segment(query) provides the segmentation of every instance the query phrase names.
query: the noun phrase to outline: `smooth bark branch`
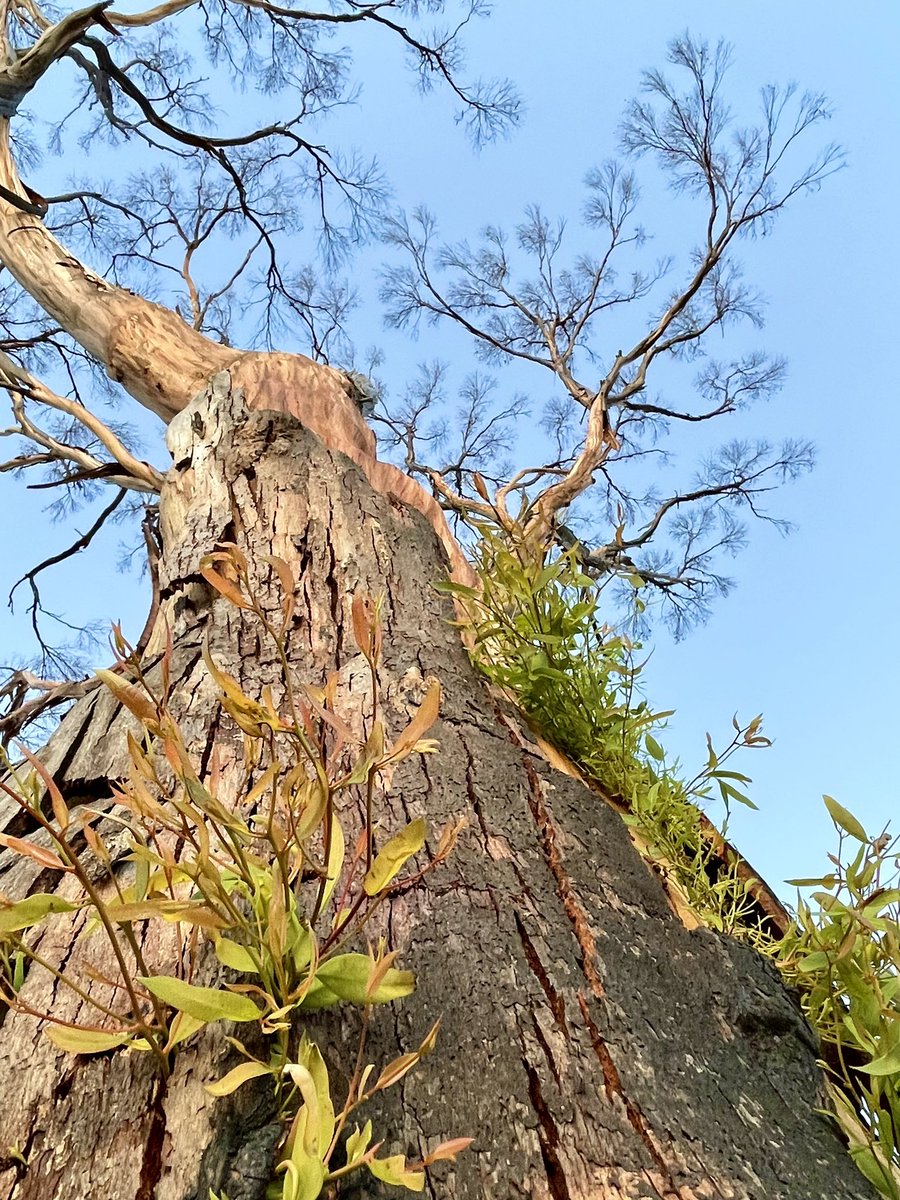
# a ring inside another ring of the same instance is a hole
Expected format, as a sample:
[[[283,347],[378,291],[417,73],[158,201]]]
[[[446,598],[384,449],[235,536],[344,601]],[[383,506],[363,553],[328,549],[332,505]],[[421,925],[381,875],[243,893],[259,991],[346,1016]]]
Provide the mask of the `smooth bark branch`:
[[[242,351],[218,344],[192,329],[174,312],[109,283],[86,268],[55,239],[41,221],[0,197],[0,261],[41,307],[118,381],[133,398],[168,422],[220,371],[231,368],[233,382],[244,390],[249,406],[271,408],[296,415],[331,448],[342,450],[363,467],[375,488],[421,511],[435,528],[451,559],[456,577],[469,585],[475,580],[438,504],[419,484],[391,465],[377,460],[374,436],[349,394],[351,385],[343,373],[301,355]],[[20,196],[24,191],[10,149],[8,122],[0,117],[0,184]]]
[[[135,399],[166,421],[185,406],[215,372],[225,368],[239,355],[235,350],[217,344],[191,329],[176,313],[110,284],[86,268],[57,241],[40,220],[0,198],[0,260],[36,303],[108,371]],[[0,118],[0,184],[17,195],[25,195],[10,149],[8,120]]]

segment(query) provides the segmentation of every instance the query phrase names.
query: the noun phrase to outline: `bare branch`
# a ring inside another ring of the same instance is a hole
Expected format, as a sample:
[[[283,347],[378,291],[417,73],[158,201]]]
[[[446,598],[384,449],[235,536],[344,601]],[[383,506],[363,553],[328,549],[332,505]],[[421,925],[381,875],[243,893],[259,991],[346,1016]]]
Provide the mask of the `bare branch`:
[[[108,426],[81,404],[58,395],[28,372],[19,367],[0,350],[0,383],[11,395],[19,433],[46,449],[56,460],[74,462],[81,474],[69,478],[106,478],[122,489],[158,493],[164,477],[148,463],[137,460]],[[24,397],[72,417],[91,433],[113,458],[113,464],[104,462],[79,447],[65,444],[45,432],[26,414],[23,402]]]
[[[829,144],[807,165],[792,165],[799,142],[830,115],[821,96],[765,87],[757,125],[740,126],[724,97],[731,51],[723,44],[712,48],[685,35],[671,43],[670,58],[685,85],[671,83],[662,71],[645,74],[643,95],[627,108],[621,131],[622,150],[634,159],[653,158],[674,190],[693,199],[698,209],[698,244],[688,252],[679,283],[660,299],[658,285],[675,271],[675,257],[646,268],[637,256],[645,243],[644,229],[634,221],[640,193],[632,170],[610,162],[589,175],[585,221],[594,246],[567,261],[567,228],[530,206],[512,238],[490,225],[477,244],[439,245],[435,221],[425,210],[388,222],[384,240],[407,257],[383,272],[388,324],[416,331],[420,320],[453,322],[475,339],[477,355],[492,362],[516,360],[549,370],[558,389],[547,405],[544,425],[552,439],[552,455],[526,468],[527,534],[538,546],[559,535],[558,519],[602,480],[615,535],[589,539],[600,548],[585,554],[597,570],[636,573],[629,553],[661,540],[686,551],[679,562],[664,549],[656,564],[642,563],[639,570],[656,588],[689,605],[728,583],[709,568],[715,553],[731,553],[743,538],[736,523],[723,532],[721,506],[730,503],[772,521],[756,504],[761,492],[810,468],[812,455],[804,441],[787,441],[781,450],[739,439],[723,449],[717,466],[705,464],[702,481],[659,498],[633,471],[636,465],[663,452],[655,441],[679,426],[686,428],[732,415],[774,395],[784,382],[784,360],[753,350],[724,363],[706,359],[708,335],[741,324],[761,329],[763,301],[743,280],[735,246],[744,235],[767,231],[778,212],[798,195],[815,189],[843,163],[839,149]],[[600,319],[616,312],[616,330],[633,326],[631,347],[613,352],[601,340]],[[448,476],[455,508],[465,494],[455,465],[429,455],[427,470]],[[690,393],[677,379],[676,366],[700,361]],[[510,485],[500,484],[494,505],[506,504]],[[433,417],[424,406],[414,414],[417,428]],[[647,396],[651,375],[663,387],[663,395]],[[694,510],[706,516],[695,524],[680,516]]]

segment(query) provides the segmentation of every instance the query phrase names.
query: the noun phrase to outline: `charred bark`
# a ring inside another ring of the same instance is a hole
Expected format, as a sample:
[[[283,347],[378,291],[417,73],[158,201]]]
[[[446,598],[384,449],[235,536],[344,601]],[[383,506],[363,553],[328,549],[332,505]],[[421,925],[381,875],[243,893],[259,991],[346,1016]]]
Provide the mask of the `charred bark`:
[[[685,930],[633,849],[619,817],[578,782],[552,770],[483,688],[449,622],[453,611],[429,585],[448,571],[433,530],[417,513],[373,488],[361,469],[284,412],[250,411],[225,373],[169,426],[174,465],[161,499],[160,612],[175,636],[175,692],[183,726],[202,759],[216,742],[224,759],[237,752],[237,733],[221,720],[199,651],[207,637],[214,656],[251,693],[279,682],[276,657],[244,615],[211,592],[198,572],[201,557],[222,543],[236,542],[257,565],[267,553],[288,559],[299,581],[289,654],[299,679],[315,682],[337,668],[348,715],[366,705],[366,675],[351,635],[350,600],[356,590],[386,594],[383,689],[398,728],[431,675],[444,685],[439,756],[406,762],[393,781],[386,828],[423,814],[433,828],[465,815],[470,825],[449,863],[391,902],[386,931],[420,981],[415,996],[374,1016],[368,1057],[380,1063],[417,1044],[439,1013],[444,1019],[436,1052],[372,1113],[377,1130],[400,1150],[419,1153],[443,1138],[473,1135],[474,1148],[429,1179],[432,1197],[558,1200],[861,1200],[874,1194],[850,1162],[830,1121],[816,1110],[821,1086],[813,1038],[771,966],[744,947],[704,930]],[[79,1059],[56,1051],[27,1016],[7,1014],[0,1033],[0,1200],[207,1200],[210,1187],[234,1200],[262,1200],[277,1132],[265,1090],[249,1085],[227,1100],[212,1100],[201,1086],[222,1073],[229,1050],[219,1030],[180,1053],[174,1075],[163,1090],[140,1055]],[[44,754],[70,802],[105,803],[110,781],[125,772],[127,716],[106,692],[95,692],[71,710]],[[337,1079],[350,1073],[356,1014],[342,1011],[317,1018],[316,1030]],[[27,859],[0,858],[0,890],[17,897],[47,883]],[[32,1001],[77,1018],[77,1004],[36,975],[25,982]],[[60,962],[79,950],[70,926],[41,951]],[[0,808],[0,829],[27,835],[17,811]],[[368,1181],[345,1188],[344,1197],[382,1194]]]

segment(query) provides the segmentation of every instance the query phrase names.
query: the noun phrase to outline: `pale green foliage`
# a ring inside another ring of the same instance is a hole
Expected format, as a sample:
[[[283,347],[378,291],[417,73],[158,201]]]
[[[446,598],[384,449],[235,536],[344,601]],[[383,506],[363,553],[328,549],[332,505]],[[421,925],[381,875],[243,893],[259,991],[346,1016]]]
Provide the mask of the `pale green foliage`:
[[[272,640],[283,667],[283,706],[277,708],[269,691],[255,701],[205,652],[206,665],[220,692],[220,705],[243,733],[244,761],[234,800],[214,754],[202,780],[169,705],[172,646],[168,646],[152,682],[117,629],[118,671],[101,672],[102,681],[142,726],[141,738],[129,737],[130,774],[114,788],[115,816],[127,844],[124,864],[94,827],[104,814],[87,810],[75,818],[47,769],[28,750],[0,785],[42,832],[44,841],[2,837],[7,848],[74,878],[82,893],[73,901],[40,892],[16,903],[0,898],[0,1001],[32,1013],[21,995],[28,968],[49,970],[94,1012],[94,1024],[67,1025],[49,1013],[38,1013],[51,1040],[62,1050],[85,1055],[120,1050],[150,1053],[167,1076],[178,1048],[213,1021],[253,1024],[263,1033],[267,1052],[258,1059],[235,1037],[229,1039],[244,1060],[207,1088],[213,1096],[225,1096],[253,1080],[270,1080],[286,1128],[280,1162],[268,1195],[279,1200],[315,1200],[331,1181],[364,1168],[381,1181],[421,1192],[427,1165],[460,1152],[471,1139],[448,1141],[414,1164],[397,1155],[378,1158],[381,1141],[372,1142],[371,1123],[348,1134],[347,1120],[377,1093],[395,1084],[435,1046],[437,1023],[417,1048],[376,1071],[364,1058],[370,1010],[411,994],[416,977],[394,965],[396,954],[379,941],[364,952],[350,949],[395,887],[407,888],[451,853],[461,822],[444,830],[423,868],[409,870],[430,832],[420,817],[376,846],[375,802],[385,772],[411,754],[431,753],[437,744],[424,736],[439,715],[440,685],[431,679],[417,712],[392,741],[387,734],[380,704],[378,670],[382,641],[379,604],[356,595],[352,607],[354,636],[369,673],[373,712],[363,734],[355,734],[335,711],[336,675],[320,687],[296,687],[283,640],[291,619],[295,583],[283,560],[266,559],[284,587],[280,627],[271,623],[254,591],[248,564],[235,546],[204,559],[203,576],[226,600],[254,614]],[[34,930],[79,908],[88,911],[88,931],[104,930],[119,973],[118,981],[106,981],[96,968],[58,971],[40,956]],[[345,1002],[361,1009],[359,1045],[348,1048],[343,1099],[336,1101],[322,1054],[302,1030],[302,1014]],[[142,947],[160,940],[143,935],[147,921],[169,926],[169,975],[148,965]],[[207,945],[239,981],[208,987],[193,982]],[[98,885],[85,867],[80,845],[85,841],[107,875]],[[96,980],[113,983],[112,998],[98,999]],[[364,814],[359,829],[350,827],[354,813]]]
[[[829,796],[824,799],[841,837],[841,854],[832,858],[834,870],[822,879],[792,881],[818,888],[798,909],[796,920],[783,942],[773,939],[753,901],[754,879],[740,869],[740,859],[722,855],[722,838],[733,801],[753,806],[742,789],[750,779],[724,765],[740,747],[768,746],[758,717],[743,728],[734,720],[735,736],[720,753],[707,738],[707,764],[692,780],[683,780],[654,734],[669,712],[653,712],[636,690],[640,669],[633,660],[638,647],[599,620],[600,590],[581,568],[575,552],[552,559],[524,543],[520,529],[480,524],[477,554],[481,590],[446,584],[463,609],[473,660],[494,684],[508,693],[544,739],[563,752],[623,810],[637,848],[669,888],[702,923],[750,943],[773,958],[788,980],[799,988],[807,1016],[824,1043],[833,1110],[859,1168],[887,1200],[900,1200],[900,855],[886,834],[870,840],[860,822]],[[705,821],[697,802],[712,796],[722,801],[726,816],[720,832]],[[849,862],[843,852],[847,841],[859,847]]]
[[[483,587],[479,590],[455,584],[440,585],[455,596],[467,613],[473,660],[493,683],[508,693],[541,735],[570,758],[612,798],[627,809],[626,822],[632,827],[638,848],[707,925],[746,939],[759,936],[759,928],[749,925],[748,885],[734,868],[710,871],[717,849],[704,829],[699,803],[713,794],[725,804],[725,822],[733,800],[754,807],[738,786],[750,782],[747,776],[728,770],[725,763],[737,749],[770,744],[759,732],[759,718],[737,730],[730,744],[718,754],[709,741],[706,767],[689,782],[678,777],[677,764],[667,766],[663,749],[654,734],[672,712],[654,712],[637,691],[642,667],[634,661],[640,646],[602,622],[596,582],[584,573],[574,551],[551,560],[527,545],[518,528],[502,530],[479,522],[475,564]]]
[[[831,1098],[859,1168],[885,1198],[900,1200],[900,852],[900,840],[883,833],[871,839],[857,819],[829,796],[824,800],[840,836],[839,854],[832,856],[833,871],[821,878],[789,881],[815,890],[798,904],[796,923],[778,949],[777,960],[787,979],[800,989],[805,1011],[824,1043]]]

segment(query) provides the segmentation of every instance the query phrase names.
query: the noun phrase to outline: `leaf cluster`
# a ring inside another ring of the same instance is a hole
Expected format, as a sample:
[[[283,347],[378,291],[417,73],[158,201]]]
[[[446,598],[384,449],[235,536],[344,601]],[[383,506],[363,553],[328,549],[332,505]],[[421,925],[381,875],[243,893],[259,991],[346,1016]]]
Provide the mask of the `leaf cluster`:
[[[637,847],[679,901],[710,926],[741,937],[756,937],[759,927],[747,928],[754,910],[749,894],[752,883],[734,862],[726,866],[718,862],[719,839],[710,836],[700,805],[712,796],[724,805],[725,821],[734,802],[755,807],[743,789],[751,780],[729,768],[728,759],[740,748],[767,745],[758,717],[744,728],[737,723],[730,745],[717,753],[709,739],[706,765],[692,780],[681,779],[677,764],[667,765],[665,753],[655,735],[672,711],[654,711],[640,693],[641,665],[634,659],[641,646],[602,620],[602,591],[584,569],[576,547],[564,554],[536,550],[520,524],[501,529],[478,521],[475,560],[481,588],[442,584],[466,609],[473,660],[492,682],[513,698],[541,736],[567,755],[613,801],[625,818]],[[631,580],[633,608],[642,609],[642,579],[635,574]]]
[[[202,560],[201,573],[223,597],[261,620],[284,665],[285,711],[279,711],[269,690],[255,700],[203,650],[223,710],[243,734],[243,764],[236,791],[214,753],[206,772],[198,770],[171,706],[171,638],[152,678],[116,629],[117,669],[98,673],[103,683],[140,724],[140,736],[128,733],[129,771],[114,789],[112,813],[71,807],[45,766],[28,749],[0,785],[39,829],[38,838],[1,837],[6,848],[71,881],[64,895],[42,890],[16,902],[0,895],[0,1001],[38,1019],[56,1047],[83,1056],[119,1050],[151,1054],[165,1076],[179,1047],[215,1021],[245,1024],[257,1030],[253,1039],[228,1038],[242,1061],[206,1090],[224,1097],[251,1080],[265,1079],[273,1090],[285,1128],[277,1176],[268,1193],[279,1200],[315,1200],[330,1181],[363,1168],[382,1182],[422,1191],[425,1166],[463,1150],[469,1138],[444,1143],[416,1164],[399,1155],[380,1157],[370,1121],[351,1130],[348,1121],[371,1097],[398,1082],[434,1047],[439,1021],[418,1047],[378,1071],[364,1059],[371,1008],[405,998],[415,989],[414,973],[394,966],[398,954],[376,939],[364,952],[353,948],[393,890],[409,887],[448,857],[462,825],[449,825],[417,870],[411,863],[424,852],[430,829],[421,817],[376,844],[376,799],[395,765],[411,755],[432,753],[438,744],[425,736],[438,716],[441,686],[433,679],[406,728],[388,738],[379,702],[378,666],[382,648],[381,604],[357,594],[352,604],[354,635],[370,676],[374,712],[362,735],[355,735],[335,710],[336,675],[320,687],[297,688],[289,675],[284,636],[293,612],[294,578],[282,559],[266,559],[284,588],[280,628],[273,624],[252,588],[248,563],[237,547],[226,547]],[[302,1027],[304,1014],[348,1003],[362,1011],[359,1048],[351,1057],[344,1103],[336,1102],[323,1055]],[[97,955],[58,968],[39,953],[45,926],[83,913],[87,933],[103,929],[115,972]],[[27,975],[37,967],[81,997],[94,1022],[75,1023],[32,1007]],[[148,944],[174,945],[162,971],[148,958]],[[210,948],[223,971],[214,987],[197,982],[210,971]]]
[[[824,1043],[830,1095],[852,1155],[860,1170],[887,1200],[900,1200],[900,841],[885,832],[871,839],[858,819],[829,795],[824,800],[839,835],[839,853],[830,856],[833,870],[821,878],[788,881],[814,890],[798,904],[796,923],[778,950],[778,963],[786,978],[801,990],[805,1012]]]

